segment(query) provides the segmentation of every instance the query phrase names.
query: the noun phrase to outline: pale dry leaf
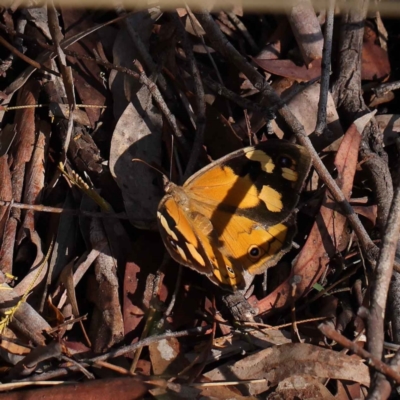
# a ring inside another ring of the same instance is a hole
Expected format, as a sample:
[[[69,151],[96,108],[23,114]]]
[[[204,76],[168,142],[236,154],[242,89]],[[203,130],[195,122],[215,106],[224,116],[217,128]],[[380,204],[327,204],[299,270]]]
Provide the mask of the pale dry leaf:
[[[318,111],[318,105],[320,93],[320,87],[319,83],[315,83],[314,85],[310,86],[302,91],[287,103],[289,107],[295,116],[301,122],[308,136],[310,134],[315,130]],[[333,133],[333,138],[330,138],[330,142],[338,138],[343,136],[343,130],[340,123],[338,114],[332,97],[330,93],[328,93],[327,112],[327,122],[329,130]],[[290,89],[284,93],[284,96],[290,96]]]
[[[280,382],[273,394],[279,394],[283,399],[288,400],[306,400],[315,399],[334,400],[335,396],[320,382],[316,379],[308,376],[294,375]]]
[[[156,229],[156,211],[162,194],[156,178],[160,175],[147,165],[141,162],[133,162],[132,159],[139,159],[149,163],[159,163],[161,158],[161,116],[154,112],[151,98],[147,97],[147,104],[143,104],[142,113],[135,108],[133,104],[129,103],[119,120],[115,128],[112,139],[110,153],[110,169],[113,176],[121,190],[127,214],[131,223],[135,226],[145,229]],[[142,93],[146,99],[147,88],[143,87],[137,97]]]
[[[167,338],[154,343],[149,345],[149,353],[152,366],[153,373],[156,375],[166,374],[173,375],[179,371],[179,367],[181,371],[185,366],[178,367],[177,364],[174,369],[174,362],[176,365],[176,360],[181,351],[180,344],[177,338]],[[171,367],[173,368],[171,371]]]
[[[25,16],[27,20],[32,22],[43,34],[47,39],[51,40],[51,35],[49,29],[48,23],[47,8],[44,6],[40,7],[35,7],[31,8],[29,7],[21,9],[21,13]]]
[[[89,333],[93,344],[93,350],[97,353],[104,352],[117,343],[123,338],[123,321],[120,301],[119,298],[119,285],[117,275],[117,262],[108,246],[99,254],[94,263],[94,272],[96,283],[91,294],[94,303],[94,307],[90,329]],[[107,240],[105,231],[101,220],[95,218],[91,220],[90,238],[93,246],[98,242]]]

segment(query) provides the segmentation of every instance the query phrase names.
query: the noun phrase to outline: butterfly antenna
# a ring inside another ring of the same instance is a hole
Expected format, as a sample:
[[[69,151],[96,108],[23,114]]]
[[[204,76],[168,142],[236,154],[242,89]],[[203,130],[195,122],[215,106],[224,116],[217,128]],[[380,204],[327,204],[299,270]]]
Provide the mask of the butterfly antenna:
[[[170,169],[169,174],[170,174],[169,178],[171,181],[172,177],[172,168],[173,158],[174,150],[173,152],[174,146],[174,137],[175,136],[171,135],[171,147],[172,149],[171,154],[170,165]]]
[[[143,163],[152,169],[156,171],[162,175],[165,181],[165,177],[168,181],[168,179],[164,173],[162,171],[155,167],[145,161],[138,158],[133,158],[132,161],[135,162],[139,162]]]

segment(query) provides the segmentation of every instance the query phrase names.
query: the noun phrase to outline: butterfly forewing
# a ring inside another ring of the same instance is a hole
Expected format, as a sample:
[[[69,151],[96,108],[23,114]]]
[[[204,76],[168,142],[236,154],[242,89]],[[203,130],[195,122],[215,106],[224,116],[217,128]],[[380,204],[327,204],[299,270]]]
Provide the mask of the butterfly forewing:
[[[184,187],[193,201],[209,205],[216,211],[222,210],[232,214],[240,214],[259,222],[265,227],[274,225],[285,220],[292,212],[298,201],[300,192],[309,170],[311,161],[309,156],[303,147],[294,144],[278,141],[267,141],[255,147],[248,147],[233,153],[204,168],[194,175],[185,183]]]

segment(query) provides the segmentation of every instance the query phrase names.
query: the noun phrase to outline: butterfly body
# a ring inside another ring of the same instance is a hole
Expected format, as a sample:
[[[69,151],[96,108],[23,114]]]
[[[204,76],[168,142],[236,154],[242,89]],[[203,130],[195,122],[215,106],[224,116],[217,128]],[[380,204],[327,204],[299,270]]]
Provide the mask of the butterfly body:
[[[158,207],[158,222],[163,241],[172,257],[178,262],[208,276],[214,283],[235,290],[244,286],[246,276],[262,273],[266,268],[276,265],[282,255],[290,249],[293,237],[296,231],[294,210],[299,198],[299,194],[312,162],[304,147],[281,141],[269,141],[256,146],[248,147],[227,155],[197,172],[180,187],[168,181],[165,185],[165,195]]]

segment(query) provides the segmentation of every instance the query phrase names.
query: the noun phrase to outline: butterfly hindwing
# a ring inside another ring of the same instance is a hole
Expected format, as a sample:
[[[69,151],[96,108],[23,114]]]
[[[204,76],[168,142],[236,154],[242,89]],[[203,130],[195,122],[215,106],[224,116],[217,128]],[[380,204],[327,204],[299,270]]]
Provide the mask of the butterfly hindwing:
[[[188,215],[185,211],[175,200],[172,196],[165,196],[158,208],[158,219],[161,233],[164,243],[172,257],[178,262],[208,276],[214,283],[226,285],[232,287],[236,285],[237,279],[232,267],[229,259],[222,254],[217,243],[218,239],[215,234],[216,233],[209,220],[201,214],[193,212]]]

